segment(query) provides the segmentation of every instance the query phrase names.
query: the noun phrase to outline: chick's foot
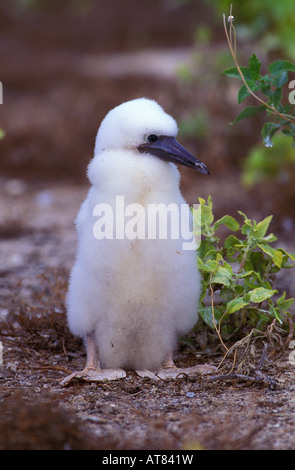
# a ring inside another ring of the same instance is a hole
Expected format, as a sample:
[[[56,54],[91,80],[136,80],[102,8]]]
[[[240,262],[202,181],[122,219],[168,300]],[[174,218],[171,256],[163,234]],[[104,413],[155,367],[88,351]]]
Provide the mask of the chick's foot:
[[[63,386],[67,386],[76,379],[82,380],[86,382],[102,382],[121,379],[126,377],[126,372],[122,369],[99,369],[91,367],[85,367],[82,371],[78,371],[74,372],[62,380],[60,383]]]
[[[185,376],[190,376],[203,375],[212,373],[216,371],[216,367],[205,364],[198,365],[191,367],[183,368],[179,368],[175,366],[169,367],[163,367],[158,372],[154,372],[147,370],[141,370],[135,371],[139,376],[143,378],[149,378],[153,380],[161,380],[174,379],[179,378]]]

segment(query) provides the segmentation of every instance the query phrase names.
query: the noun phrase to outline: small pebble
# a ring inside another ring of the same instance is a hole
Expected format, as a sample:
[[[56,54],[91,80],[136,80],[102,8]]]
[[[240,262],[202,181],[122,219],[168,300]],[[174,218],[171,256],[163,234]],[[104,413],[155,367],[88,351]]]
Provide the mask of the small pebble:
[[[188,398],[193,398],[195,395],[195,393],[193,392],[187,392],[186,395]]]

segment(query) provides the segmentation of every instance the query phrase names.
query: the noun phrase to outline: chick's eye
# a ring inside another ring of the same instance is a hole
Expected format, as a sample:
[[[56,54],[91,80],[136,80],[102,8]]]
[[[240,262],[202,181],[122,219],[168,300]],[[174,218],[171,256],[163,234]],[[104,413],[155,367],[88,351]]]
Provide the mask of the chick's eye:
[[[152,144],[158,141],[159,139],[159,137],[155,134],[151,134],[146,137],[146,141],[151,144]]]

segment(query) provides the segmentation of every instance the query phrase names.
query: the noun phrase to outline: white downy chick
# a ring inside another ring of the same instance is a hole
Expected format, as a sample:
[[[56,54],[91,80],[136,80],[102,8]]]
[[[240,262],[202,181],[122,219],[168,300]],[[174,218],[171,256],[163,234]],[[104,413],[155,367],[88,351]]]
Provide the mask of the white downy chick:
[[[88,175],[91,185],[89,192],[77,216],[78,246],[76,260],[71,273],[67,301],[68,322],[72,333],[86,340],[87,362],[84,371],[75,372],[62,381],[66,384],[76,377],[86,380],[109,380],[124,377],[129,369],[137,371],[141,375],[153,378],[177,375],[181,370],[175,367],[171,357],[179,336],[189,331],[196,324],[200,289],[200,280],[197,268],[196,250],[183,250],[183,237],[162,239],[149,236],[155,227],[156,221],[149,216],[148,208],[152,205],[176,205],[179,209],[185,202],[179,188],[180,175],[175,163],[184,165],[204,173],[209,173],[207,167],[182,147],[175,139],[178,130],[176,122],[155,101],[144,98],[140,98],[122,104],[110,111],[103,120],[97,134],[94,156],[88,167]],[[142,231],[140,236],[126,236],[128,222],[131,235],[141,226]],[[96,221],[100,229],[99,236],[95,235]]]

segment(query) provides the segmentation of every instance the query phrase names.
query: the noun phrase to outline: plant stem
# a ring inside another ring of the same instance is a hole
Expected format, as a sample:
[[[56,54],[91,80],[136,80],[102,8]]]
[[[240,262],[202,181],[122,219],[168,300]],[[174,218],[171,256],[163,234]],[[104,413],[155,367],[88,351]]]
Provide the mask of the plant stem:
[[[228,353],[229,350],[223,341],[220,332],[220,320],[217,328],[215,319],[214,310],[213,292],[213,289],[211,283],[211,278],[210,281],[210,285],[209,283],[211,295],[211,305],[213,321],[214,326],[219,339],[221,343]],[[212,278],[212,273],[211,276]]]
[[[237,60],[236,53],[236,34],[235,29],[232,23],[232,14],[229,19],[230,23],[230,36],[228,32],[226,25],[226,21],[225,14],[223,14],[223,20],[224,28],[226,36],[230,51],[234,61],[235,65],[244,85],[249,93],[251,95],[268,109],[270,113],[276,115],[285,120],[295,123],[295,118],[287,114],[282,114],[263,100],[252,91],[248,85],[245,79]],[[235,31],[234,32],[234,48],[232,42],[232,37],[231,30]]]

